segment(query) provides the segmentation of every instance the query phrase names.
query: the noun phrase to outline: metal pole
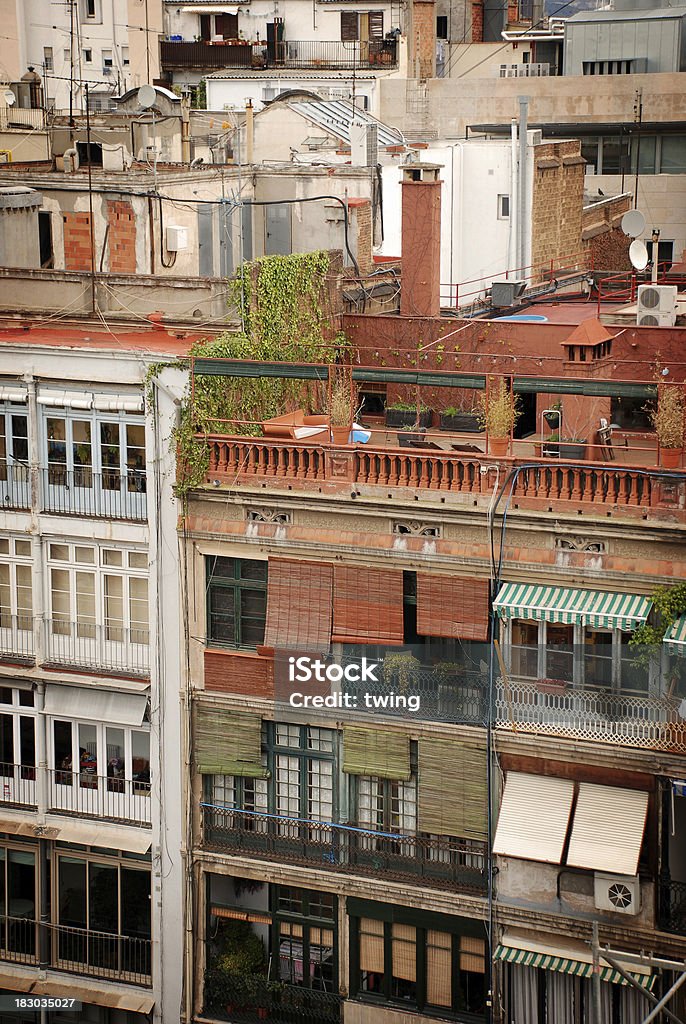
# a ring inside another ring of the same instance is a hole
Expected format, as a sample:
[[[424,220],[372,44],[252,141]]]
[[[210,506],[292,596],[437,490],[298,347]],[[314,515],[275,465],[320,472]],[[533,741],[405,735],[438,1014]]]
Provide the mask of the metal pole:
[[[600,961],[599,950],[599,936],[598,923],[594,921],[592,927],[592,972],[593,1012],[593,1024],[602,1024],[601,997]]]
[[[686,969],[665,995],[656,1005],[641,1024],[648,1024],[656,1018],[677,991],[686,980]]]
[[[624,970],[623,966],[606,951],[608,950],[602,950],[602,958],[607,961],[628,984],[639,990],[644,997],[653,1005],[658,1004],[658,999],[653,993],[646,989],[633,977],[628,972]],[[685,1024],[682,1020],[674,1015],[670,1010],[663,1008],[664,1015],[675,1024]]]
[[[518,261],[520,274],[526,264],[526,226],[527,204],[526,200],[527,180],[527,139],[528,117],[528,97],[519,96],[519,194],[518,211],[519,241]]]
[[[88,180],[89,202],[90,248],[91,262],[91,299],[92,313],[96,313],[97,309],[96,296],[95,246],[93,204],[92,181],[92,162],[90,116],[89,105],[89,86],[87,82],[85,86],[86,102],[87,150],[88,158]]]

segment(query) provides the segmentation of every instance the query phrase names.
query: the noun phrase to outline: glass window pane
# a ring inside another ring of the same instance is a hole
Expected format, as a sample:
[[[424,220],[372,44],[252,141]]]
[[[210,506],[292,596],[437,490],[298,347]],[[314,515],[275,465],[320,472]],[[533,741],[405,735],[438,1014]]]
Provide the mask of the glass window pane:
[[[612,687],[612,632],[587,628],[584,632],[584,671],[585,685],[608,688]]]
[[[631,147],[631,173],[635,175],[638,161],[638,169],[641,174],[651,174],[655,173],[656,157],[656,150],[657,136],[642,136],[633,139]]]
[[[26,766],[31,768],[35,767],[35,722],[33,718],[22,716],[20,718],[20,762],[22,766]],[[33,774],[25,775],[24,773],[22,777],[29,778],[33,778]]]
[[[12,441],[10,454],[16,462],[28,464],[28,418],[24,415],[11,415],[11,423]]]
[[[54,560],[65,561],[70,562],[70,555],[69,546],[65,544],[52,543],[49,547],[50,558]]]
[[[150,734],[134,730],[131,734],[131,747],[133,788],[135,793],[148,794],[150,790]]]
[[[76,486],[92,486],[92,461],[91,424],[87,421],[72,421],[72,455],[74,471],[74,482]]]
[[[123,792],[123,781],[125,777],[125,735],[123,729],[107,727],[106,732],[106,752],[108,787],[116,791],[119,781]]]
[[[267,573],[268,561],[257,561],[242,559],[240,561],[240,575],[241,579],[253,581],[261,581],[266,582],[267,578]]]
[[[76,619],[77,637],[95,637],[96,608],[95,593],[95,574],[88,572],[77,571],[75,575],[76,581]]]
[[[102,472],[102,483],[103,489],[112,490],[119,490],[121,483],[120,469],[121,463],[120,436],[120,428],[118,423],[100,423],[100,453]]]
[[[146,552],[138,552],[130,551],[128,557],[128,563],[130,568],[139,569],[148,569],[148,556]]]
[[[148,644],[148,579],[132,577],[129,580],[129,610],[131,634],[131,642]]]
[[[547,623],[546,677],[568,682],[573,682],[573,635],[574,627],[570,625]]]
[[[35,899],[36,895],[35,876],[35,856],[33,852],[15,850],[9,849],[7,853],[7,879],[9,900],[8,911],[10,917],[21,918],[28,920],[35,920],[36,912]]]
[[[10,547],[8,538],[0,538],[0,554],[9,554],[9,547]]]
[[[649,674],[647,666],[636,663],[641,654],[636,648],[630,646],[630,634],[621,633],[621,687],[622,691],[636,692],[647,695]]]
[[[686,173],[686,135],[665,135],[662,137],[661,158],[661,166],[660,168],[662,173]]]
[[[71,773],[72,769],[72,723],[64,721],[56,720],[53,724],[53,752],[54,762],[53,767]],[[71,784],[71,776],[67,777],[57,772],[57,781],[63,784]]]
[[[628,171],[628,139],[612,138],[603,138],[602,153],[602,174],[620,174]]]
[[[151,878],[150,873],[146,871],[134,870],[122,867],[121,872],[121,934],[147,939],[151,937]]]
[[[60,857],[58,864],[58,891],[59,923],[72,927],[83,928],[87,927],[86,898],[86,862],[77,858]]]
[[[106,566],[119,567],[123,566],[123,551],[116,549],[105,549],[102,553],[102,564]]]
[[[126,453],[126,460],[128,475],[128,490],[145,492],[145,469],[146,465],[145,452],[145,430],[144,425],[127,424],[126,429],[127,448]]]
[[[528,678],[538,678],[538,645],[539,623],[519,620],[513,620],[512,625],[512,647],[511,651],[512,673],[516,676]]]
[[[80,564],[95,564],[95,548],[77,545],[74,549],[74,561]]]
[[[91,862],[88,867],[89,883],[89,925],[90,929],[103,932],[118,933],[118,871],[116,867],[106,866]]]
[[[19,556],[31,556],[32,553],[31,542],[27,540],[17,539],[15,541],[15,553]]]
[[[48,465],[55,468],[55,478],[51,474],[50,483],[57,483],[66,466],[67,460],[66,431],[66,420],[62,418],[50,417],[47,420],[47,447]]]
[[[256,646],[263,643],[266,617],[266,604],[267,594],[266,589],[259,591],[241,588],[240,594],[241,616],[241,634],[240,641],[243,646]]]
[[[13,775],[14,755],[13,722],[13,716],[10,714],[0,714],[0,775]]]
[[[124,621],[123,578],[119,576],[104,575],[105,618],[106,640],[118,642],[124,642]]]
[[[12,612],[11,567],[7,564],[0,564],[0,625],[4,628],[11,628],[12,622],[11,618]]]
[[[79,741],[79,760],[80,782],[82,788],[95,788],[97,784],[98,765],[97,734],[97,729],[95,725],[79,723],[78,727]]]
[[[67,635],[70,631],[71,612],[70,593],[70,573],[66,570],[52,568],[51,573],[51,591],[52,627],[54,632]]]
[[[217,642],[235,644],[237,640],[235,626],[235,594],[233,588],[214,586],[210,585],[208,607],[208,638]]]
[[[18,626],[19,629],[31,629],[32,605],[32,586],[31,567],[23,565],[16,565],[16,582]]]

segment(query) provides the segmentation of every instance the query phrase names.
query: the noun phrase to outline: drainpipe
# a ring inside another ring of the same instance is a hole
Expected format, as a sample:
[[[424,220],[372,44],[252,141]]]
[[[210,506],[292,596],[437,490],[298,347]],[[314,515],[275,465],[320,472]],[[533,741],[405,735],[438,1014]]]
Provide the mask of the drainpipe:
[[[246,161],[248,165],[252,165],[253,161],[254,145],[254,109],[250,98],[246,105]]]
[[[183,93],[181,97],[181,138],[182,162],[186,165],[190,164],[191,157],[190,142],[190,97],[188,93]]]
[[[528,97],[519,96],[519,208],[518,212],[519,242],[518,260],[520,271],[522,273],[526,265],[527,201],[527,140],[528,118]]]
[[[510,194],[510,221],[508,243],[508,269],[513,272],[517,264],[517,255],[520,249],[520,234],[518,192],[517,142],[517,121],[513,118],[511,124],[511,171]]]

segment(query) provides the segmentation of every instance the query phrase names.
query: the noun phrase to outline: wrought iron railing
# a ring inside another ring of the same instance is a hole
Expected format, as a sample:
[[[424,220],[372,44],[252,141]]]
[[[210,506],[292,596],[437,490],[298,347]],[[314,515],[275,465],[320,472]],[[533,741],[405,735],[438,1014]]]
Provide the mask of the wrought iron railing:
[[[287,861],[342,873],[363,874],[416,882],[430,887],[454,889],[480,893],[486,888],[485,851],[481,845],[455,838],[441,837],[432,838],[370,830],[353,826],[314,821],[256,812],[235,810],[203,802],[202,809],[204,842],[206,846],[273,860]]]
[[[671,881],[662,883],[660,887],[660,904],[659,923],[662,930],[686,936],[686,882]]]
[[[31,505],[31,489],[30,470],[27,465],[15,462],[9,462],[0,459],[0,506],[6,508],[28,509]]]
[[[245,1022],[250,1024],[254,1021],[267,1019],[288,1024],[336,1024],[340,1021],[342,999],[338,994],[279,982],[269,982],[266,977],[233,974],[223,970],[217,965],[210,964],[205,975],[205,983],[203,1016],[215,1019]]]
[[[276,67],[299,68],[358,68],[391,67],[397,65],[397,44],[393,39],[367,41],[311,40],[262,41],[258,42],[221,41],[213,42],[162,41],[161,46],[161,63],[163,68],[236,68],[241,67],[264,68]]]
[[[9,805],[28,806],[36,806],[36,767],[31,765],[20,765],[12,763],[0,763],[0,804]]]
[[[61,925],[48,925],[52,938],[52,949],[51,966],[62,970],[141,985],[151,985],[151,960],[152,944],[150,939],[89,930]]]
[[[147,478],[145,470],[130,470],[125,473],[113,470],[97,474],[85,466],[73,471],[57,466],[41,469],[42,497],[42,506],[45,511],[84,516],[141,521],[147,519]]]
[[[54,617],[45,621],[46,633],[46,659],[48,663],[70,666],[84,666],[96,671],[105,671],[137,676],[147,676],[149,669],[149,635],[147,629],[132,629],[113,624],[103,625],[82,621],[76,622]]]
[[[105,777],[86,771],[77,773],[63,769],[48,769],[49,787],[49,809],[53,811],[74,813],[80,817],[99,818],[125,822],[134,825],[145,826],[151,823],[149,770],[141,779],[121,778],[114,774]]]
[[[23,964],[34,964],[38,962],[38,926],[35,917],[35,907],[32,903],[25,911],[29,916],[22,916],[18,911],[22,910],[22,900],[10,896],[9,903],[10,915],[0,915],[0,960]]]
[[[0,615],[0,659],[32,663],[34,659],[34,651],[35,647],[34,628],[35,618],[29,614],[8,614],[3,611]]]
[[[616,693],[605,690],[580,689],[570,684],[555,687],[512,681],[505,684],[499,679],[495,697],[495,712],[498,729],[511,729],[577,739],[611,742],[621,745],[686,753],[686,724],[677,713],[679,701],[670,697],[655,698]]]

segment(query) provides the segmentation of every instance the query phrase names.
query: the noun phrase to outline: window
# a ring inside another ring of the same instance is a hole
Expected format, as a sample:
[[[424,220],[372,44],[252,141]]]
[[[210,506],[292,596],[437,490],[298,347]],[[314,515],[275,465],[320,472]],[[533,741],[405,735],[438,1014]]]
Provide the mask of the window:
[[[602,140],[602,167],[598,173],[609,174],[619,174],[628,172],[629,168],[628,152],[629,140],[624,138],[614,137],[604,137]]]
[[[208,556],[205,560],[206,567],[207,613],[207,642],[224,646],[254,648],[263,643],[266,614],[267,582],[267,561]]]
[[[503,194],[499,194],[497,198],[497,206],[498,214],[497,212],[498,219],[508,219],[510,215],[510,199],[509,195]]]
[[[43,61],[43,65],[44,71],[54,71],[53,48],[51,47],[44,47],[43,50],[44,54]]]
[[[538,665],[539,623],[520,620],[513,620],[512,625],[511,658],[512,672],[517,676],[528,678],[538,678]]]
[[[31,956],[36,954],[37,886],[37,875],[36,854],[33,850],[2,846],[0,850],[0,942],[2,949],[12,954],[23,954]],[[20,959],[10,955],[6,959]]]
[[[32,711],[33,703],[33,691],[12,687],[1,687],[0,692],[0,788],[5,802],[32,803],[35,799],[34,787],[23,784],[35,782],[36,749],[35,744],[35,716]]]
[[[88,64],[92,63],[93,57],[92,53],[92,49],[88,48],[83,50],[83,56],[84,62]]]
[[[111,69],[113,66],[113,51],[108,49],[103,49],[102,51],[103,69]]]
[[[638,173],[643,174],[654,174],[656,170],[657,140],[657,136],[646,136],[635,137],[631,141],[631,173],[636,174],[638,164]]]
[[[100,0],[83,0],[83,16],[87,19],[94,20],[98,19],[100,12],[99,8],[100,4]]]
[[[147,798],[150,792],[150,736],[148,731],[103,723],[81,722],[53,719],[50,764],[57,787],[74,787],[92,791],[102,788],[104,792],[116,794],[130,793]]]
[[[129,46],[123,46],[121,50],[122,60],[122,64],[125,68],[130,65]]]
[[[359,38],[359,24],[358,13],[354,11],[341,11],[341,40],[345,42],[357,41]]]
[[[353,983],[358,997],[368,997],[421,1010],[430,1007],[455,1012],[461,1011],[481,1015],[485,1013],[485,940],[479,936],[461,934],[446,930],[461,925],[469,927],[469,923],[447,918],[445,931],[434,927],[436,915],[425,921],[421,912],[414,913],[395,907],[391,908],[392,920],[381,920],[366,916],[351,919],[351,930],[357,935],[351,950]]]
[[[662,135],[660,173],[686,173],[686,135]]]
[[[32,543],[27,538],[0,537],[0,636],[7,630],[13,635],[33,630],[32,593]],[[0,641],[0,649],[21,653],[24,648],[9,648]],[[29,639],[24,637],[24,643]]]
[[[611,422],[617,425],[624,430],[646,432],[653,432],[653,427],[646,406],[645,398],[616,397],[611,399]]]
[[[599,154],[600,138],[587,137],[581,139],[581,155],[588,162],[584,173],[599,173]]]
[[[0,481],[7,481],[11,480],[28,482],[28,418],[26,413],[17,409],[17,405],[8,403],[4,405],[0,404]]]
[[[360,836],[361,849],[381,849],[387,852],[411,856],[414,851],[413,844],[400,842],[389,838],[389,834],[409,835],[415,836],[417,824],[417,791],[415,778],[406,781],[383,779],[370,776],[351,776],[352,785],[356,785],[357,824],[362,828],[383,833],[383,838],[376,839],[372,836]]]
[[[63,53],[63,59],[65,63],[69,64],[71,61],[71,52],[70,48],[64,48]]]
[[[438,39],[447,40],[448,38],[448,16],[437,16],[436,21],[436,33]]]

